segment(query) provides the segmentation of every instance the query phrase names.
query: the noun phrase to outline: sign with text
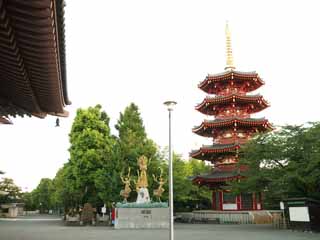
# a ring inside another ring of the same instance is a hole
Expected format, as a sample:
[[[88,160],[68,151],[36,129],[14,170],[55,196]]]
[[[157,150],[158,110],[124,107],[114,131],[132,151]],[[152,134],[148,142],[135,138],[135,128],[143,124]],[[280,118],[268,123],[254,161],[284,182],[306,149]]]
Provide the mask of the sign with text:
[[[289,207],[289,211],[290,221],[305,222],[310,222],[309,212],[308,207]]]

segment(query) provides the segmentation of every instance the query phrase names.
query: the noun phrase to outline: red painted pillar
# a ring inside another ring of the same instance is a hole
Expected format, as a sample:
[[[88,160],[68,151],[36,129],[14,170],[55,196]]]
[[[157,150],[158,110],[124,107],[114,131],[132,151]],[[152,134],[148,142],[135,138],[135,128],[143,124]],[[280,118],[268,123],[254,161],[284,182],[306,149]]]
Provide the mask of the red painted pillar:
[[[253,205],[253,210],[257,210],[257,206],[256,197],[256,193],[254,193],[256,192],[252,193]]]
[[[220,207],[219,205],[221,211],[222,209],[223,211],[223,191],[219,191],[219,199]]]
[[[237,210],[241,210],[241,195],[238,195],[236,196]]]
[[[216,192],[214,191],[212,191],[212,208],[213,210],[217,210],[216,207]]]

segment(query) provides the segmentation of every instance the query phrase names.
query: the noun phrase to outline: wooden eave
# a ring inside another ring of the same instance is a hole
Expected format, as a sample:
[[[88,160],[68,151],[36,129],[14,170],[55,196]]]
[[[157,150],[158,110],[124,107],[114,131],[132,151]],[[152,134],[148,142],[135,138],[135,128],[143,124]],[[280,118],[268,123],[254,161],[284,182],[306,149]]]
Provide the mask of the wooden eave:
[[[212,137],[214,131],[218,131],[220,129],[235,128],[239,129],[257,127],[261,133],[270,130],[272,130],[272,127],[268,120],[263,118],[261,119],[248,118],[244,119],[240,118],[230,118],[228,119],[224,119],[206,120],[199,126],[193,128],[193,132],[201,136],[210,137]]]
[[[223,155],[229,155],[234,153],[240,148],[240,144],[236,143],[232,144],[223,144],[205,145],[201,147],[201,148],[197,150],[193,150],[189,155],[193,158],[206,161],[214,162],[216,161],[214,160]]]
[[[10,121],[11,120],[2,116],[0,116],[0,124],[12,124],[12,122]]]
[[[206,185],[209,183],[218,183],[231,181],[237,179],[241,178],[243,177],[239,174],[235,174],[231,172],[229,173],[231,174],[225,174],[225,176],[221,175],[215,176],[215,174],[209,174],[206,176],[202,176],[200,175],[195,177],[192,181],[195,184],[202,185]]]
[[[65,49],[64,22],[64,0],[34,0],[22,1],[16,0],[0,1],[0,105],[0,116],[33,115],[39,117],[43,117],[47,114],[62,116],[68,115],[64,107],[70,103],[67,93],[66,74]]]
[[[213,109],[216,106],[230,104],[234,103],[247,104],[253,104],[260,108],[256,111],[261,111],[269,106],[268,102],[260,95],[245,95],[231,94],[227,96],[226,96],[207,97],[199,104],[195,107],[195,109],[204,114],[209,115],[214,115],[215,113]],[[253,112],[250,113],[254,113],[254,110]]]
[[[217,83],[228,82],[235,81],[233,82],[242,81],[247,81],[251,82],[251,87],[247,89],[249,90],[247,91],[253,91],[257,89],[261,86],[264,85],[264,81],[259,77],[258,73],[254,72],[242,72],[233,70],[229,70],[224,72],[212,75],[207,75],[205,79],[200,83],[199,82],[198,87],[207,93],[213,94],[217,94],[216,93],[215,91],[211,92],[209,92],[210,89],[214,89],[214,85]]]

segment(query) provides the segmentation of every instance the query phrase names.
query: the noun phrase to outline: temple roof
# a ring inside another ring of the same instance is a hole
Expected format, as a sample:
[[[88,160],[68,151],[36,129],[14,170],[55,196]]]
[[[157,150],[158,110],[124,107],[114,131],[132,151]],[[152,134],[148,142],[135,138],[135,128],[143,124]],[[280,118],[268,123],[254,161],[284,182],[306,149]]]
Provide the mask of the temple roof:
[[[9,120],[11,119],[8,119],[5,117],[0,116],[0,124],[11,124],[13,123]]]
[[[198,85],[199,88],[208,93],[213,94],[211,93],[216,94],[214,85],[217,83],[221,82],[232,81],[237,82],[237,81],[241,82],[248,81],[251,83],[247,88],[247,92],[255,90],[264,84],[264,82],[255,71],[253,72],[248,72],[236,71],[232,69],[227,69],[229,70],[216,74],[208,74],[206,78]]]
[[[66,116],[69,114],[64,109],[65,105],[71,104],[68,98],[67,89],[65,48],[64,11],[64,0],[31,0],[25,1],[11,0],[9,1],[0,1],[0,107],[0,116],[33,115],[39,117],[44,117],[48,114],[60,116]]]
[[[245,178],[245,175],[242,174],[248,170],[247,166],[242,166],[244,165],[239,166],[235,165],[229,166],[221,166],[213,168],[211,172],[207,174],[200,174],[202,175],[193,176],[189,179],[191,179],[193,183],[201,186],[205,185],[212,189],[225,189],[229,186],[228,182],[234,180],[238,179]]]
[[[231,181],[231,180],[240,178],[242,177],[240,173],[237,173],[239,172],[235,170],[231,171],[225,171],[217,169],[213,169],[213,170],[211,173],[207,174],[194,176],[192,179],[192,182],[199,185],[210,185],[210,183],[214,183],[219,182],[223,183],[227,181]]]
[[[212,97],[208,96],[199,104],[195,107],[196,109],[197,110],[205,114],[209,115],[213,115],[215,114],[214,107],[220,105],[228,103],[252,104],[256,105],[256,109],[254,107],[250,113],[254,113],[262,110],[269,106],[267,101],[260,95],[249,95],[229,94],[231,95],[223,96],[218,96]]]
[[[254,127],[261,132],[267,131],[272,129],[272,127],[268,120],[264,118],[241,118],[233,117],[231,118],[220,119],[208,120],[204,120],[200,126],[197,126],[192,129],[193,132],[201,136],[210,137],[212,137],[215,129],[229,128],[236,127],[237,129]]]
[[[231,153],[231,152],[235,152],[236,150],[240,148],[241,145],[238,143],[235,143],[231,144],[218,144],[208,145],[204,145],[199,149],[191,151],[190,156],[191,157],[196,159],[209,161],[214,162],[214,160],[218,157],[222,155],[227,155]]]

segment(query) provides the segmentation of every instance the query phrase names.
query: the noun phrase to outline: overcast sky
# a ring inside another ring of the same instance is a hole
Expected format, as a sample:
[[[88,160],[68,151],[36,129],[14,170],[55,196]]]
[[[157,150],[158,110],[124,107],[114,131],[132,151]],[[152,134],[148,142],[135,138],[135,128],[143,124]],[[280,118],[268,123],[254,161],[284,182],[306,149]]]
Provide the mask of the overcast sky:
[[[110,1],[104,0],[67,0],[66,13],[66,40],[68,92],[73,105],[67,107],[71,117],[60,120],[61,128],[55,128],[55,117],[49,117],[41,120],[34,117],[13,119],[14,125],[10,126],[2,125],[0,142],[1,148],[0,169],[6,172],[5,176],[13,178],[23,191],[29,191],[36,187],[40,179],[46,177],[53,178],[56,172],[69,158],[69,142],[68,135],[77,108],[101,104],[110,117],[113,130],[121,111],[132,101],[139,106],[148,136],[163,148],[168,142],[168,114],[162,102],[171,98],[179,103],[173,113],[173,149],[187,158],[189,152],[207,142],[205,138],[198,137],[191,132],[192,127],[201,123],[205,116],[194,110],[194,106],[206,96],[196,85],[208,75],[224,71],[225,63],[225,21],[229,20],[236,69],[240,71],[257,71],[266,84],[255,92],[263,95],[270,102],[271,107],[252,117],[265,117],[275,125],[290,124],[302,124],[306,121],[319,121],[319,76],[317,72],[319,68],[320,42],[320,15],[318,1],[245,1],[163,0],[159,1],[145,0]]]

